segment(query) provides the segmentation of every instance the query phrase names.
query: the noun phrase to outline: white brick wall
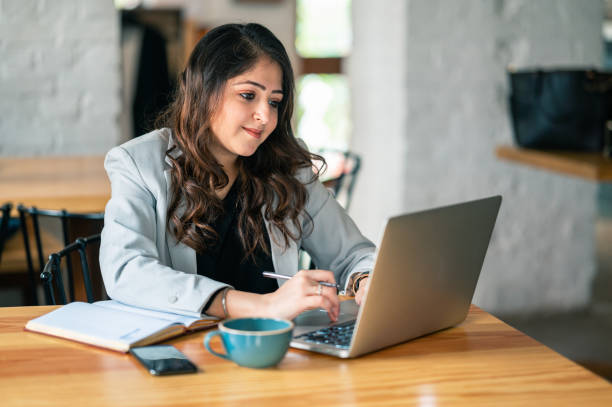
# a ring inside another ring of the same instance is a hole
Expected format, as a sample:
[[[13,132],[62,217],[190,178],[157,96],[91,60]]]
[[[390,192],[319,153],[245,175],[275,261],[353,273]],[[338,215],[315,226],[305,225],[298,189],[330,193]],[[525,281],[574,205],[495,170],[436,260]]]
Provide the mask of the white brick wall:
[[[79,154],[102,154],[119,142],[118,114],[120,110],[119,37],[119,19],[111,0],[0,0],[0,156],[17,156]]]
[[[353,0],[355,36],[353,55],[349,64],[353,95],[354,149],[363,155],[365,162],[355,193],[351,213],[367,235],[376,240],[384,216],[500,193],[504,201],[474,301],[488,310],[500,313],[529,312],[581,306],[589,302],[595,267],[594,221],[597,215],[597,185],[591,182],[502,162],[494,157],[496,145],[513,143],[507,111],[507,88],[505,68],[509,63],[517,66],[574,64],[600,66],[602,58],[601,31],[604,8],[600,0],[577,1],[571,0],[388,0],[377,2]]]

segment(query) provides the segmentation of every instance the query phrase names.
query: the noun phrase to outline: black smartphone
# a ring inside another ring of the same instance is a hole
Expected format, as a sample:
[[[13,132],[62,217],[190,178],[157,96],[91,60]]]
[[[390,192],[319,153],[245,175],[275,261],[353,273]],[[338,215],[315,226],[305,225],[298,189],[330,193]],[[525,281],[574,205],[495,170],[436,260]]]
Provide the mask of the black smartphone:
[[[185,355],[173,346],[169,345],[155,345],[151,346],[137,347],[130,349],[130,353],[136,357],[148,370],[153,375],[164,375],[186,373],[193,373],[198,371],[197,366],[192,363]]]

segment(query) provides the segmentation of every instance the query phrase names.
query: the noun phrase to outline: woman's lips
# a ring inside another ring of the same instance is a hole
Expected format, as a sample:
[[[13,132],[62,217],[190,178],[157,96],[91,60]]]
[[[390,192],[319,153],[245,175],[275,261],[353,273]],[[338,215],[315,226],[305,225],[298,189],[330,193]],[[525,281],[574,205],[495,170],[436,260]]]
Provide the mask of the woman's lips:
[[[262,130],[260,130],[249,128],[243,127],[243,128],[248,134],[257,139],[260,139],[262,134]]]

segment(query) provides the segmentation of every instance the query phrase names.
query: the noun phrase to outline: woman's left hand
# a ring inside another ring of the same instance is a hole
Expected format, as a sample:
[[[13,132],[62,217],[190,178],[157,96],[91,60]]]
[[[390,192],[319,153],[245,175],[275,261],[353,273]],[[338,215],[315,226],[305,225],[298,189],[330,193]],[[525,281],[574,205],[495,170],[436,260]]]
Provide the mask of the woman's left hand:
[[[369,277],[366,277],[359,281],[359,287],[357,292],[355,295],[355,302],[360,306],[369,288]]]

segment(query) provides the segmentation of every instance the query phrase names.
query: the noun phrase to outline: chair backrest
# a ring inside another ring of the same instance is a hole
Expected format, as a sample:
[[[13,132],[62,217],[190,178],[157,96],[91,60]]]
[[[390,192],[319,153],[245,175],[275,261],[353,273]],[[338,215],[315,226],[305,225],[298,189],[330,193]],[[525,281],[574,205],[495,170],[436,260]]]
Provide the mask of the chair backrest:
[[[55,219],[60,227],[62,246],[68,246],[78,236],[83,236],[100,233],[103,226],[104,213],[92,213],[86,214],[69,212],[65,210],[44,210],[33,207],[26,207],[20,204],[17,208],[19,213],[26,257],[34,304],[38,303],[36,291],[39,280],[34,276],[44,271],[46,252],[43,246],[44,240],[41,232],[41,218]],[[72,269],[72,261],[69,255],[66,262],[70,298],[75,299],[75,284]],[[32,239],[36,249],[37,265],[35,267],[31,247]],[[35,235],[31,240],[31,234]]]
[[[360,156],[350,151],[328,150],[322,150],[317,153],[326,159],[328,167],[328,171],[331,178],[327,179],[323,178],[323,184],[331,190],[340,204],[347,210],[350,205],[353,191],[361,165],[361,160]]]
[[[4,243],[8,236],[10,213],[13,206],[9,203],[4,203],[0,208],[0,261],[1,263],[3,248],[4,250]]]
[[[40,275],[44,287],[47,304],[52,305],[56,305],[56,292],[61,304],[65,304],[70,301],[74,301],[74,295],[67,297],[66,295],[61,264],[64,258],[68,263],[73,253],[78,252],[80,260],[80,266],[83,285],[85,289],[87,301],[91,303],[100,298],[96,298],[92,285],[93,275],[88,258],[88,247],[91,248],[94,243],[99,251],[100,234],[96,234],[91,236],[83,238],[79,238],[74,242],[68,245],[60,251],[50,255],[49,259]]]

